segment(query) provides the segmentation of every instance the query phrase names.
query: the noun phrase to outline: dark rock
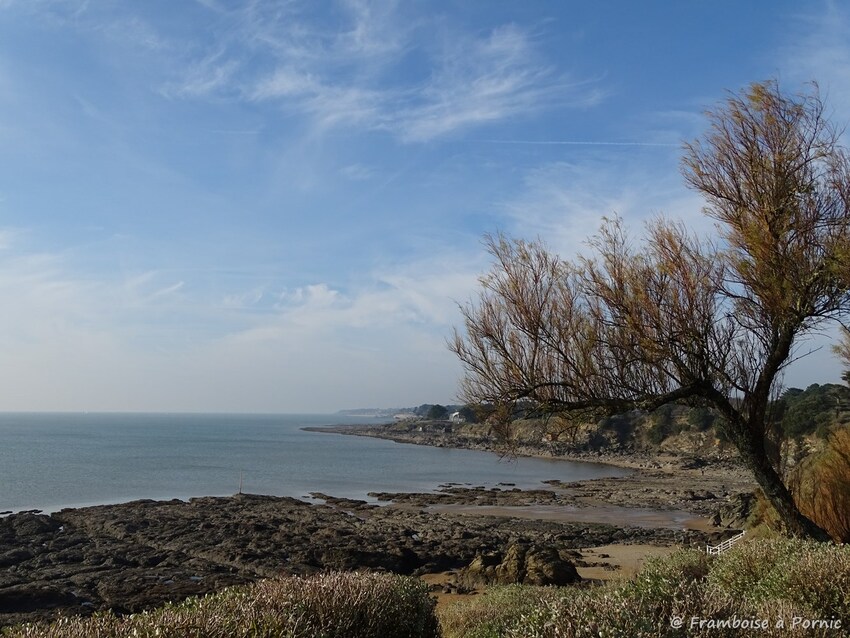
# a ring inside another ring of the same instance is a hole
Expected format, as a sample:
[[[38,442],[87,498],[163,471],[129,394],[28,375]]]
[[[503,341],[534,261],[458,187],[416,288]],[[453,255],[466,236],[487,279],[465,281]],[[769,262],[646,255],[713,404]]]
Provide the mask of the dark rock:
[[[561,585],[571,584],[581,580],[573,563],[563,559],[555,548],[515,543],[508,548],[505,554],[494,553],[477,556],[465,569],[461,570],[458,576],[458,585],[473,588],[481,585],[500,584]]]
[[[81,602],[70,592],[58,587],[53,587],[37,584],[35,585],[19,585],[0,591],[0,614],[26,612],[63,607],[76,606]]]
[[[32,510],[34,511],[21,513],[14,515],[8,516],[4,521],[15,535],[23,537],[47,534],[53,534],[62,525],[47,515],[38,514],[39,510]]]
[[[13,549],[0,555],[0,567],[9,567],[29,559],[33,557],[33,553],[28,549]]]
[[[756,501],[755,494],[751,493],[739,493],[728,497],[726,501],[715,513],[713,520],[715,525],[730,528],[742,528],[746,526],[747,521],[752,513]]]

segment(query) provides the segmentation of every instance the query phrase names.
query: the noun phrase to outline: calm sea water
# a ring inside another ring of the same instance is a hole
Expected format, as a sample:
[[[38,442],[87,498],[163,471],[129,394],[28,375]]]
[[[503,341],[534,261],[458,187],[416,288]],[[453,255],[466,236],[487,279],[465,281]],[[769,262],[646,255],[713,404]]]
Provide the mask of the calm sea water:
[[[502,460],[492,453],[401,444],[378,439],[301,431],[304,426],[381,422],[337,415],[75,414],[0,414],[0,511],[28,509],[56,510],[62,507],[121,502],[141,498],[166,499],[208,495],[231,495],[238,492],[241,474],[244,492],[301,497],[315,491],[350,498],[365,498],[368,491],[430,491],[447,482],[494,486],[501,482],[537,488],[544,479],[575,480],[625,474],[622,470],[608,466],[539,459]]]

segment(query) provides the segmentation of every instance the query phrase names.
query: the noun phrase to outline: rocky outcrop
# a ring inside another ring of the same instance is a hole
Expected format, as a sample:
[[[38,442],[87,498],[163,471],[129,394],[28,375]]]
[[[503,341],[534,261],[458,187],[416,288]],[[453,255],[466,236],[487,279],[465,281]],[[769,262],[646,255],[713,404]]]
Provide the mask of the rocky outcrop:
[[[138,501],[117,505],[64,510],[50,516],[23,512],[0,518],[0,625],[53,617],[59,614],[86,614],[105,609],[130,612],[233,585],[280,574],[304,574],[324,570],[376,569],[410,575],[465,567],[480,553],[504,552],[513,545],[518,548],[503,556],[505,574],[515,573],[520,582],[565,582],[569,569],[554,558],[571,549],[621,542],[668,544],[684,540],[681,532],[669,529],[623,528],[599,524],[573,523],[433,512],[410,504],[402,506],[379,506],[361,501],[325,497],[323,504],[282,497],[240,495],[226,498],[198,498],[187,501]],[[706,539],[695,532],[691,539],[697,545]]]
[[[739,493],[731,495],[716,511],[713,518],[714,524],[720,527],[736,529],[742,529],[747,526],[747,522],[751,515],[756,502],[756,497],[754,493],[750,492],[748,493]]]
[[[565,558],[566,550],[557,551],[554,547],[513,543],[504,553],[494,552],[479,555],[466,567],[459,572],[457,579],[458,587],[470,590],[483,585],[500,584],[554,585],[562,586],[574,583],[581,580],[574,564]]]

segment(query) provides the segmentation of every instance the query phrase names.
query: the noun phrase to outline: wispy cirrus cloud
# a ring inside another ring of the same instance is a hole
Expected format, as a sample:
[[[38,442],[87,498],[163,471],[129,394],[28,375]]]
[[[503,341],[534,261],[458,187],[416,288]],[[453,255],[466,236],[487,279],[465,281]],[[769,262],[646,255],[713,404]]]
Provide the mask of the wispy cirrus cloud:
[[[261,0],[235,5],[209,0],[196,2],[208,25],[201,38],[166,32],[141,11],[129,13],[98,4],[49,2],[42,0],[28,8],[56,24],[93,34],[141,58],[158,61],[150,70],[152,77],[160,76],[159,91],[166,98],[202,100],[211,98],[272,105],[287,114],[302,117],[314,134],[345,125],[363,131],[383,131],[406,143],[426,142],[487,124],[530,115],[555,107],[586,107],[598,103],[606,95],[598,80],[575,79],[543,54],[534,29],[509,22],[476,32],[448,26],[438,17],[427,18],[398,3],[341,0],[332,20],[318,20],[308,3]]]
[[[395,3],[343,2],[345,22],[331,27],[312,24],[299,13],[297,4],[281,6],[256,1],[229,18],[238,25],[219,34],[216,51],[193,63],[180,81],[169,84],[167,94],[196,97],[225,95],[238,99],[275,104],[286,113],[302,115],[318,132],[345,125],[372,131],[386,131],[404,142],[425,142],[474,127],[559,106],[583,107],[595,104],[606,95],[597,82],[576,81],[555,68],[538,51],[532,31],[509,23],[483,33],[443,32],[439,20],[409,22],[397,11]],[[401,70],[408,55],[413,53],[421,59],[415,76]],[[259,57],[263,63],[249,67],[244,61]]]
[[[366,0],[344,0],[343,5],[351,17],[349,28],[341,31],[334,39],[333,50],[343,55],[354,55],[364,59],[375,58],[385,62],[409,46],[409,40],[416,23],[405,23],[397,18],[398,0],[388,0],[381,2],[374,2]]]
[[[204,97],[226,88],[231,84],[240,65],[237,60],[221,60],[222,53],[218,52],[192,65],[180,82],[167,83],[160,91],[167,97]]]
[[[364,123],[371,128],[384,119],[384,95],[379,91],[359,87],[325,83],[319,78],[313,75],[298,72],[288,68],[280,68],[271,76],[261,80],[250,95],[251,99],[260,101],[272,99],[280,101],[283,109],[307,115],[319,130],[325,130],[336,125]]]
[[[137,14],[126,14],[118,7],[105,3],[88,0],[0,0],[0,9],[15,9],[35,15],[43,22],[59,28],[71,28],[82,32],[95,33],[121,47],[133,47],[146,52],[162,52],[173,50],[172,42],[158,32],[152,23]]]
[[[527,238],[542,237],[550,248],[569,259],[587,251],[586,240],[597,232],[603,217],[621,216],[638,237],[643,223],[658,214],[685,221],[693,231],[709,234],[713,228],[712,222],[700,213],[703,202],[699,196],[686,188],[678,172],[678,154],[666,148],[650,148],[638,151],[647,158],[644,168],[634,161],[632,153],[603,152],[593,157],[574,162],[552,162],[528,171],[524,179],[524,189],[501,205],[510,233]]]
[[[539,60],[530,33],[514,24],[495,29],[485,37],[463,39],[444,50],[437,67],[426,83],[414,92],[410,105],[401,109],[393,127],[405,141],[426,141],[462,129],[501,120],[518,115],[526,116],[555,105],[590,106],[602,99],[604,92],[596,86],[570,80],[545,63]]]

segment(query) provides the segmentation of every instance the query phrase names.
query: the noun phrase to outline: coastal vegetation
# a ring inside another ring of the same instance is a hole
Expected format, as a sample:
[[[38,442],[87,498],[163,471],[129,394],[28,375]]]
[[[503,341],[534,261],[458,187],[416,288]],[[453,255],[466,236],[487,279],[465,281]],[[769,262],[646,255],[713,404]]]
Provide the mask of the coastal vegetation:
[[[670,403],[702,408],[714,415],[719,434],[734,447],[789,535],[826,540],[830,535],[795,498],[781,463],[784,436],[797,437],[812,424],[790,400],[788,430],[778,427],[782,374],[797,354],[800,338],[850,315],[850,159],[839,141],[841,132],[828,121],[816,86],[800,95],[783,94],[777,81],[755,83],[707,114],[711,127],[702,139],[687,145],[682,165],[685,181],[705,198],[704,213],[717,223],[719,238],[696,237],[684,224],[658,218],[647,224],[646,240],[636,246],[619,219],[607,220],[590,243],[593,254],[570,261],[551,253],[541,242],[489,237],[487,243],[496,263],[482,279],[479,298],[463,307],[465,325],[450,344],[465,366],[464,400],[493,408],[492,426],[503,439],[510,439],[518,403],[541,415],[558,415],[566,424],[638,410],[652,412]]]
[[[844,634],[850,613],[850,547],[795,539],[771,538],[741,543],[720,556],[709,556],[698,550],[682,550],[666,558],[650,560],[634,579],[588,588],[551,588],[514,585],[489,589],[485,594],[445,608],[440,615],[444,638],[577,638],[584,636],[619,638],[733,637],[745,632],[767,637],[791,636],[830,637]],[[812,626],[812,621],[821,621],[819,626]]]
[[[312,577],[271,579],[125,617],[106,613],[89,618],[66,617],[50,625],[33,624],[7,628],[0,632],[5,638],[105,638],[127,636],[219,638],[271,636],[341,638],[544,638],[593,636],[607,638],[737,637],[742,630],[756,631],[760,637],[798,636],[827,637],[841,635],[850,613],[850,547],[788,538],[769,537],[741,543],[720,556],[709,556],[697,549],[683,549],[667,557],[650,560],[633,579],[580,587],[497,586],[463,601],[445,605],[437,614],[425,583],[415,578],[373,573],[329,573]]]
[[[255,638],[276,636],[290,638],[433,638],[439,635],[433,600],[423,582],[417,579],[389,574],[336,572],[308,577],[293,577],[265,580],[245,586],[230,588],[220,592],[128,616],[118,616],[108,612],[90,618],[66,617],[50,625],[32,624],[0,630],[0,634],[6,638],[117,638],[129,636],[175,638]]]

